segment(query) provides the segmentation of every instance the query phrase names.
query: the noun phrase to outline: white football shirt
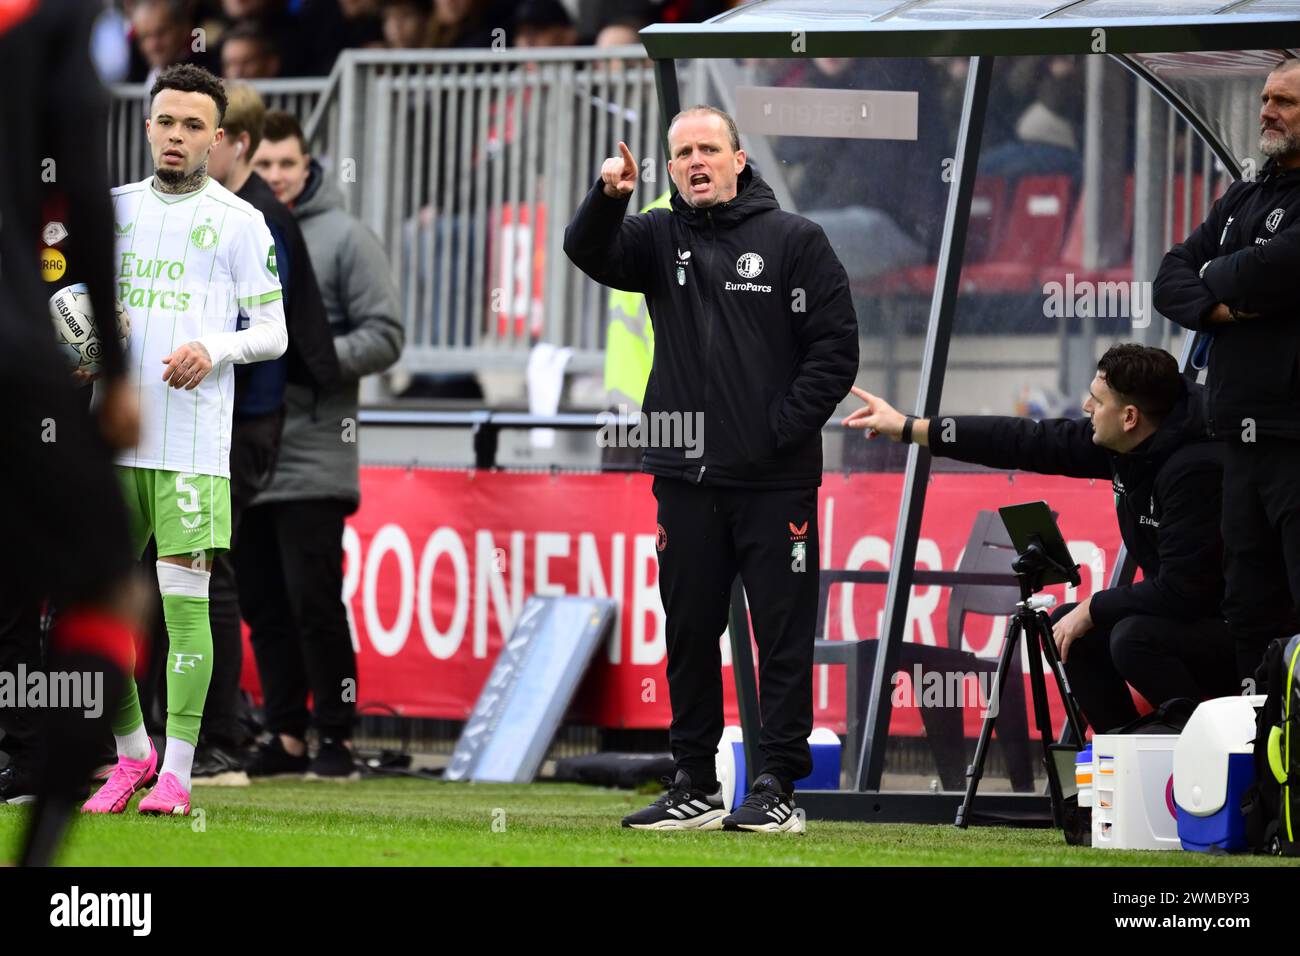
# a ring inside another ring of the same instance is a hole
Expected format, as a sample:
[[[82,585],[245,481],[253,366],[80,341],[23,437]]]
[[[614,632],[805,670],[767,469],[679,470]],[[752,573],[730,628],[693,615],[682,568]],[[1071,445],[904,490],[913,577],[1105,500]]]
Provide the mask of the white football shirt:
[[[119,455],[120,465],[228,477],[236,364],[279,357],[287,346],[281,287],[275,264],[274,242],[260,212],[209,177],[202,188],[184,195],[161,194],[153,187],[152,178],[112,190],[116,229],[115,272],[117,297],[130,315],[131,333],[126,345],[129,374],[138,389],[141,414],[140,445]],[[195,390],[177,389],[162,380],[165,355],[196,339],[210,352],[214,367]],[[238,330],[241,313],[249,317],[248,329]]]

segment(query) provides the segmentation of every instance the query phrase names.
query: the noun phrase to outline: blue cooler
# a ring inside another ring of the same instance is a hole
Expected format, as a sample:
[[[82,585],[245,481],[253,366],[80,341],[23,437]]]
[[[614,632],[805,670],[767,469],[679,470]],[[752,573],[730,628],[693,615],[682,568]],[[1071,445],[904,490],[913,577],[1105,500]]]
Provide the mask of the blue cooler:
[[[723,787],[724,804],[733,811],[739,807],[747,793],[746,782],[746,766],[742,733],[740,727],[728,726],[724,730],[716,760],[718,778]],[[837,735],[827,728],[816,728],[808,739],[813,762],[813,770],[808,776],[795,782],[795,790],[836,790],[840,787],[841,742]]]
[[[1173,764],[1174,800],[1177,809],[1177,830],[1184,850],[1207,852],[1242,850],[1246,848],[1245,820],[1241,810],[1241,798],[1254,780],[1253,740],[1256,730],[1256,709],[1264,704],[1264,696],[1218,698],[1199,704],[1175,745]]]

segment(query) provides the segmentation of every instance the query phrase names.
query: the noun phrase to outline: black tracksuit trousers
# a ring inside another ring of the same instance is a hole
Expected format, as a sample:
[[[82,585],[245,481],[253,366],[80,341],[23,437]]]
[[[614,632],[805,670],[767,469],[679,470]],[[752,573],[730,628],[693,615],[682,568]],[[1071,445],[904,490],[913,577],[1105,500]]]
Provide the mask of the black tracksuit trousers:
[[[715,755],[724,725],[720,638],[727,626],[731,583],[739,572],[747,595],[758,649],[761,728],[759,741],[760,765],[754,774],[772,773],[790,793],[795,781],[811,773],[812,761],[807,739],[812,730],[812,675],[819,569],[818,488],[763,490],[703,486],[656,476],[653,486],[658,505],[659,588],[666,615],[667,671],[672,709],[670,744],[677,767],[689,774],[694,785],[710,789],[715,779]]]
[[[1223,484],[1222,529],[1226,585],[1224,611],[1236,638],[1236,675],[1238,680],[1253,677],[1271,640],[1300,632],[1300,601],[1300,441],[1261,437],[1257,442],[1226,441]]]
[[[1109,628],[1097,626],[1069,645],[1065,671],[1074,697],[1094,733],[1105,733],[1137,719],[1138,713],[1128,689],[1131,684],[1153,707],[1180,696],[1196,701],[1242,693],[1235,676],[1232,633],[1225,621],[1210,619],[1186,621],[1140,614],[1124,617]],[[1077,605],[1071,603],[1060,606],[1052,615],[1053,624]]]
[[[346,610],[341,597],[343,578],[343,535],[346,516],[356,509],[349,501],[315,499],[270,502],[249,507],[243,518],[240,544],[234,555],[241,609],[250,627],[250,638],[264,694],[265,725],[269,731],[304,739],[309,725],[308,697],[311,693],[314,722],[322,737],[350,740],[355,719],[356,660]]]

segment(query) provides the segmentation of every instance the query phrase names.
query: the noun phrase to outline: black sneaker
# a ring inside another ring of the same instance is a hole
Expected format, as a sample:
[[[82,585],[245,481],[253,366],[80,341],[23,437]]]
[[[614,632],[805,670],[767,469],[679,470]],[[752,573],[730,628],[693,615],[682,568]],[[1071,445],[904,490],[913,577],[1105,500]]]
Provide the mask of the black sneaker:
[[[722,819],[726,812],[723,804],[721,784],[712,794],[694,787],[688,774],[679,768],[674,779],[661,778],[663,783],[669,786],[668,792],[647,807],[622,819],[622,827],[650,830],[715,830],[720,828]]]
[[[34,802],[36,798],[36,785],[35,774],[23,765],[10,765],[0,771],[0,804],[21,804]]]
[[[302,756],[293,756],[286,751],[278,735],[273,735],[270,741],[261,744],[246,757],[243,766],[250,778],[266,778],[288,776],[301,776],[306,773],[311,762],[305,752]]]
[[[248,786],[251,781],[239,755],[232,749],[220,743],[201,743],[195,751],[191,776],[194,783],[211,786]]]
[[[722,829],[730,831],[778,832],[804,833],[804,824],[802,814],[796,810],[793,795],[784,793],[778,780],[772,774],[763,774],[755,781],[752,789],[738,809],[722,821]]]
[[[360,770],[352,751],[341,739],[322,737],[317,755],[311,762],[307,774],[307,779],[350,780],[360,779]]]

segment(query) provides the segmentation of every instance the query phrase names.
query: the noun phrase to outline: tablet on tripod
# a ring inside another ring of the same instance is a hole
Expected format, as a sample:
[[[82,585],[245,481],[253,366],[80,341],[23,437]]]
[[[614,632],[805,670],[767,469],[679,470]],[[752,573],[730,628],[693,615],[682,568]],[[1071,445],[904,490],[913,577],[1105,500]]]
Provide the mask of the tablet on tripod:
[[[1032,562],[1023,570],[1034,570],[1038,572],[1034,577],[1034,591],[1055,584],[1067,583],[1077,587],[1080,583],[1078,568],[1047,503],[1041,500],[998,508],[999,513],[1021,562]],[[1019,573],[1022,568],[1013,567]]]

